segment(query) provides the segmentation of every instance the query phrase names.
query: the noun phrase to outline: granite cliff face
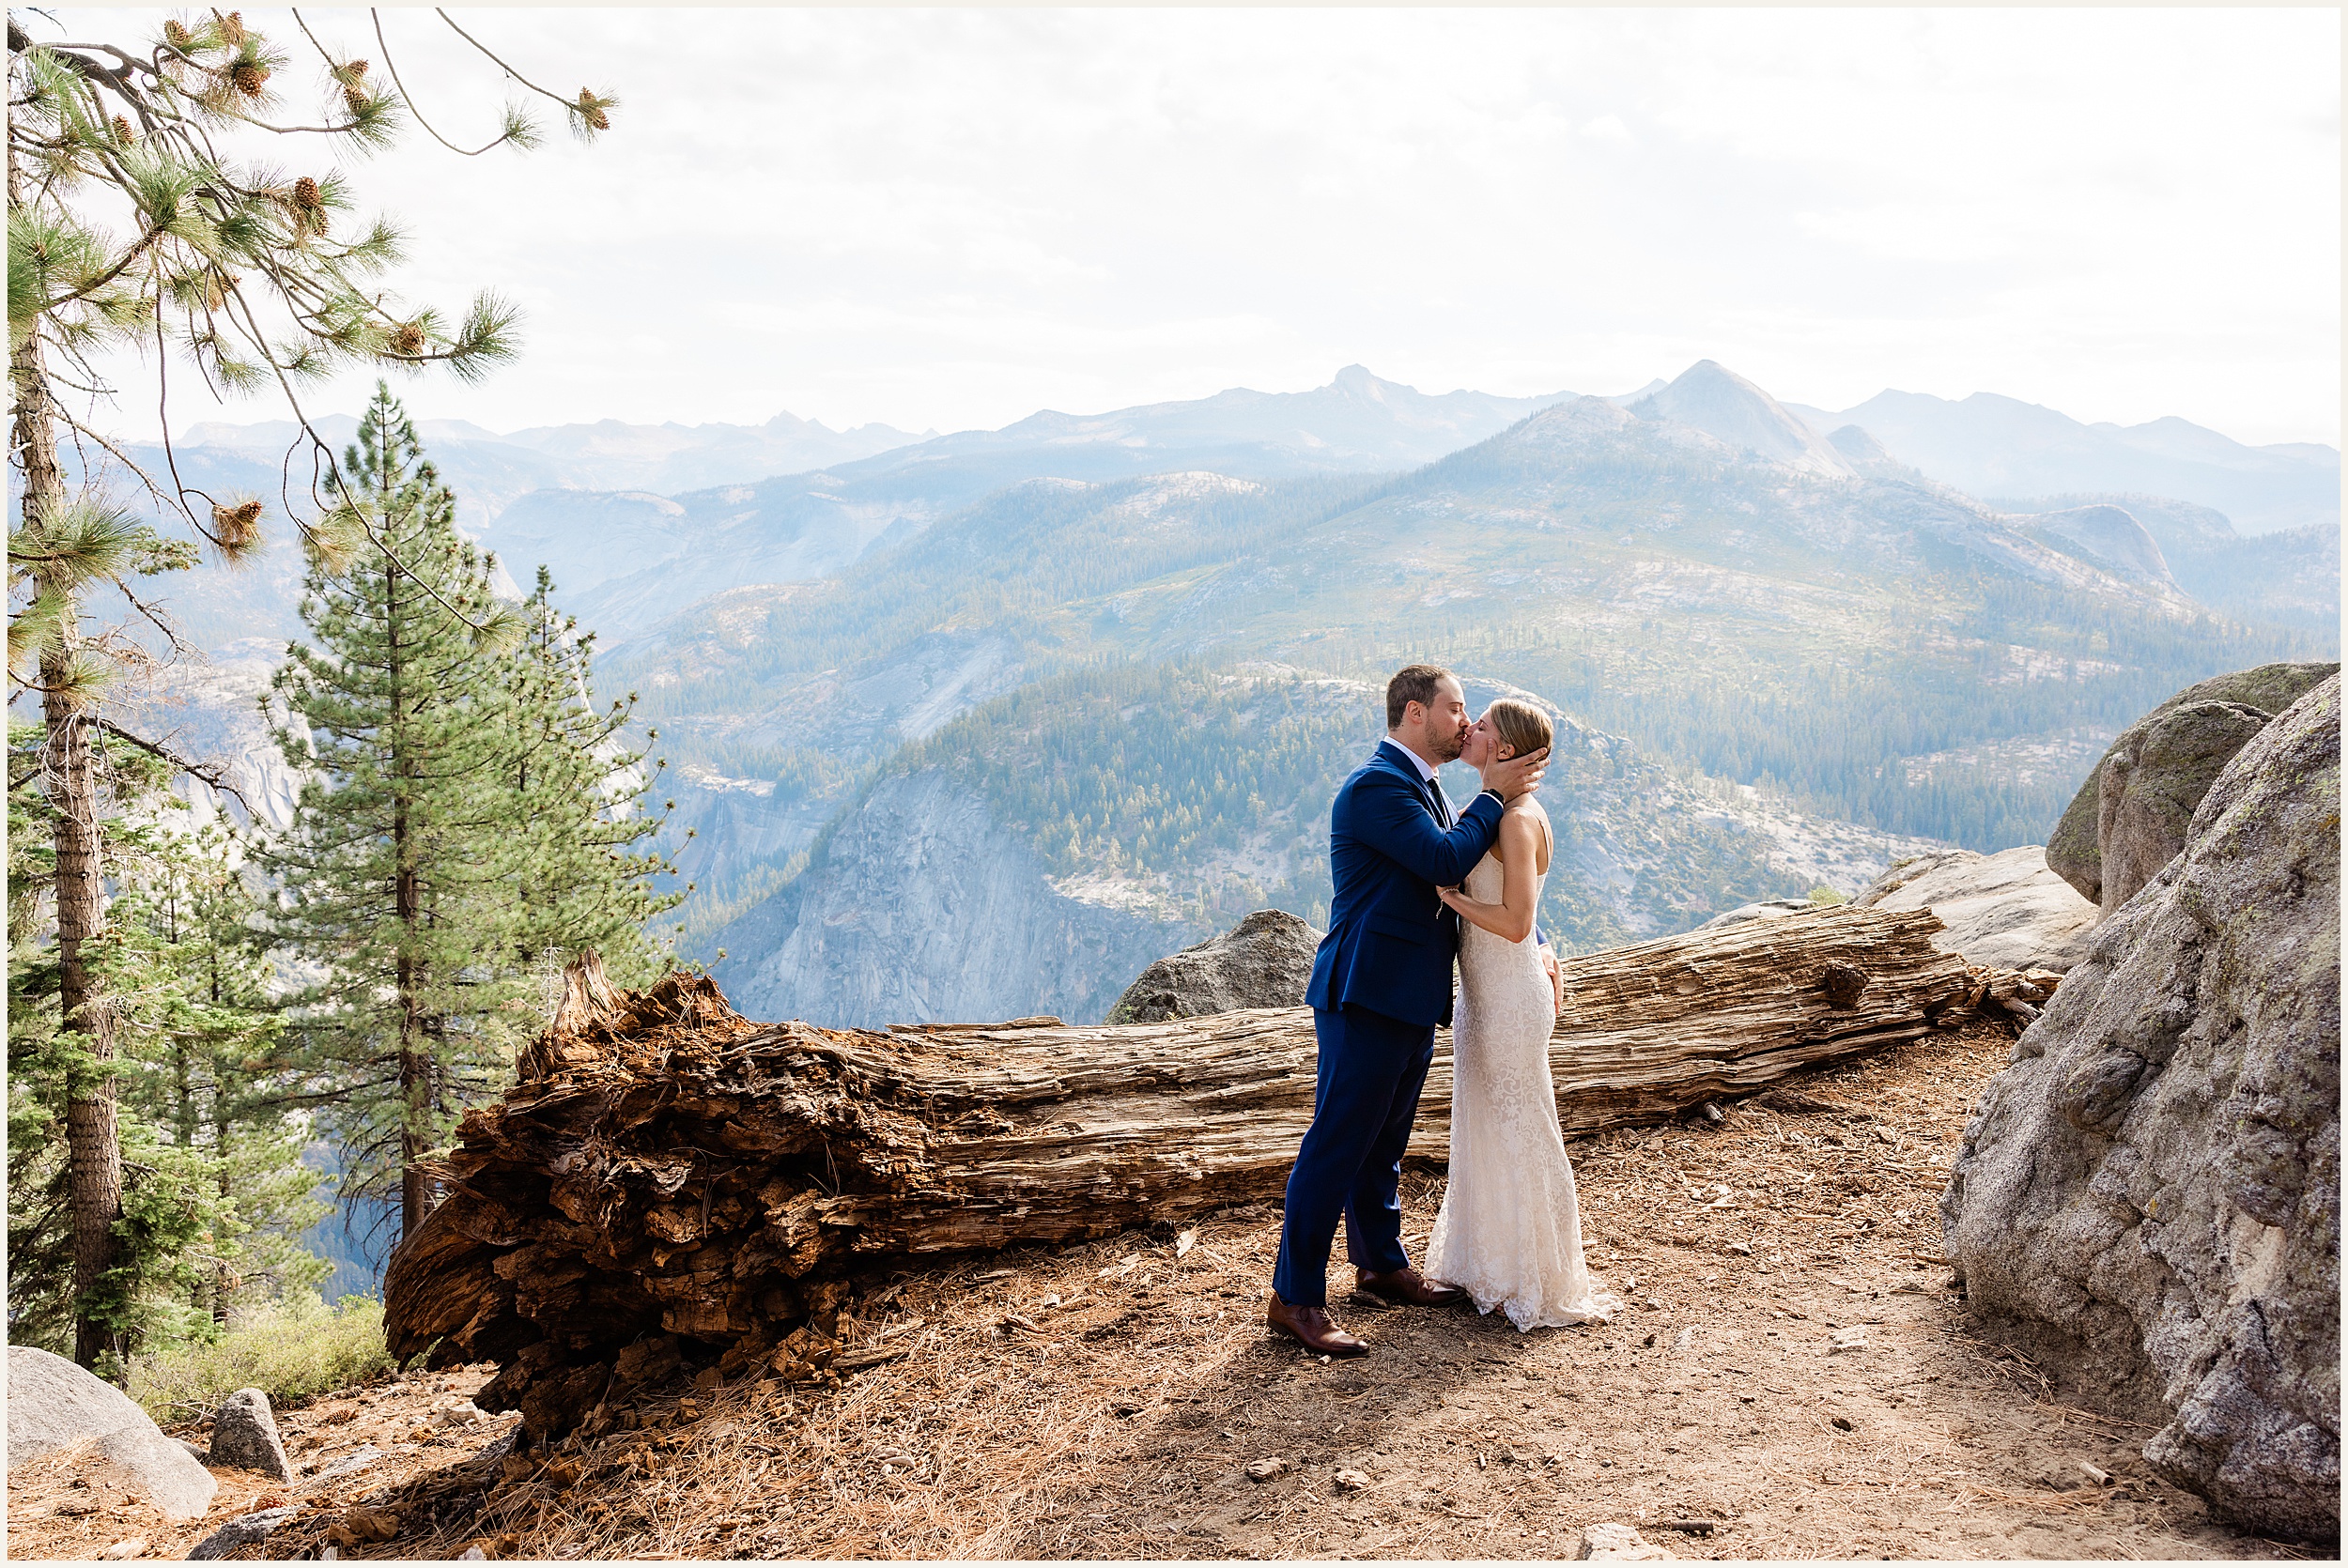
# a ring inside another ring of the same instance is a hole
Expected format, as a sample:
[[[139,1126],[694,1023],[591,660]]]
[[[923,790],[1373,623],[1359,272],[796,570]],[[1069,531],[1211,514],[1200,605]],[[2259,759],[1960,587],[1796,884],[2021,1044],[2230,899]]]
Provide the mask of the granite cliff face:
[[[747,1017],[871,1027],[904,1022],[980,1022],[1045,1014],[1089,1022],[1104,1016],[1129,977],[1167,951],[1208,934],[1203,923],[1189,924],[1146,905],[1056,885],[1040,858],[996,826],[984,800],[940,769],[886,779],[841,823],[801,877],[727,930],[730,950],[758,955],[753,962],[718,965],[720,983]]]

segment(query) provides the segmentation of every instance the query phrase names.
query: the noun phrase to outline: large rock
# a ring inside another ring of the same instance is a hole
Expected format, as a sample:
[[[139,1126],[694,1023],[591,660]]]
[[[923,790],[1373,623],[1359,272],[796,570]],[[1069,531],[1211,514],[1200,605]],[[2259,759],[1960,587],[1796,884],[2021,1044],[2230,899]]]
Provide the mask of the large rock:
[[[2161,1473],[2205,1495],[2220,1514],[2263,1533],[2336,1540],[2340,1499],[2340,684],[2336,675],[2291,707],[2235,757],[2198,807],[2183,853],[2104,923],[1968,1127],[1942,1206],[1946,1252],[1965,1275],[1971,1307],[1997,1330],[2037,1345],[2069,1385],[2166,1422],[2144,1453]]]
[[[2198,683],[2160,704],[2115,740],[2080,788],[2046,846],[2047,864],[2088,899],[2109,914],[2128,900],[2181,847],[2184,827],[2221,767],[2258,728],[2242,722],[2249,715],[2203,714],[2171,726],[2164,723],[2174,711],[2200,704],[2222,704],[2272,717],[2340,669],[2338,663],[2277,663],[2226,674]],[[2106,879],[2107,831],[2115,827],[2126,837],[2120,863]],[[2148,749],[2154,730],[2165,731]]]
[[[1966,849],[1940,852],[1896,863],[1853,901],[1859,905],[1894,911],[1930,909],[1947,928],[1932,940],[1940,950],[1959,953],[1970,962],[1997,968],[2067,972],[2080,956],[2097,911],[2048,869],[2043,847],[2024,846],[1985,856]]]
[[[256,1470],[281,1481],[292,1481],[293,1476],[267,1394],[258,1388],[247,1388],[231,1394],[216,1410],[208,1463],[212,1467]]]
[[[1235,928],[1151,964],[1123,994],[1109,1014],[1110,1022],[1153,1022],[1257,1007],[1303,1006],[1321,933],[1298,916],[1277,909],[1250,913]]]
[[[205,1514],[218,1486],[214,1478],[175,1440],[165,1436],[143,1409],[119,1391],[65,1359],[34,1347],[10,1345],[7,1356],[8,1462],[13,1466],[86,1440],[126,1473],[158,1511],[175,1518],[193,1518]]]

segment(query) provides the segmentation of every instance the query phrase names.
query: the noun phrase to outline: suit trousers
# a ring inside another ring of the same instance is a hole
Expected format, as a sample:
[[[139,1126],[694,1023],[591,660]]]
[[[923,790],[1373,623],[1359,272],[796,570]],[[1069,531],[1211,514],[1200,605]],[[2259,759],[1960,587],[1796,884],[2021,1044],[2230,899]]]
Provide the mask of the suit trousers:
[[[1349,1257],[1356,1267],[1383,1274],[1409,1266],[1400,1239],[1399,1170],[1431,1059],[1434,1031],[1354,1006],[1339,1011],[1314,1008],[1317,1043],[1316,1109],[1287,1186],[1281,1246],[1272,1286],[1279,1299],[1293,1305],[1325,1305],[1325,1273],[1338,1218],[1346,1219]]]

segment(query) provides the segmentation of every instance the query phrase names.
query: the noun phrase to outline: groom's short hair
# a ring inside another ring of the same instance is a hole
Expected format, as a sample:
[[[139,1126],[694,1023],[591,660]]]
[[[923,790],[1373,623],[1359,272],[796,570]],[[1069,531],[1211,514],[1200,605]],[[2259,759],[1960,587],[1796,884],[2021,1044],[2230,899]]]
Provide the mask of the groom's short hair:
[[[1441,682],[1454,678],[1450,671],[1440,667],[1424,664],[1414,664],[1400,670],[1391,678],[1386,690],[1386,714],[1389,731],[1398,728],[1403,720],[1408,704],[1414,701],[1431,708]]]

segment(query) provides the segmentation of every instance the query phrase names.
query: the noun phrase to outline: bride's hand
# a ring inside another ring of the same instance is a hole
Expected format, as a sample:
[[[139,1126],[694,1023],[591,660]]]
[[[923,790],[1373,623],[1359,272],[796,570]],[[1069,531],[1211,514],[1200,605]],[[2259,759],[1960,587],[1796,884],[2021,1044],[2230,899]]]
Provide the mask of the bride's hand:
[[[1455,886],[1438,886],[1436,890],[1439,898],[1446,906],[1458,912],[1462,896],[1460,888]]]

